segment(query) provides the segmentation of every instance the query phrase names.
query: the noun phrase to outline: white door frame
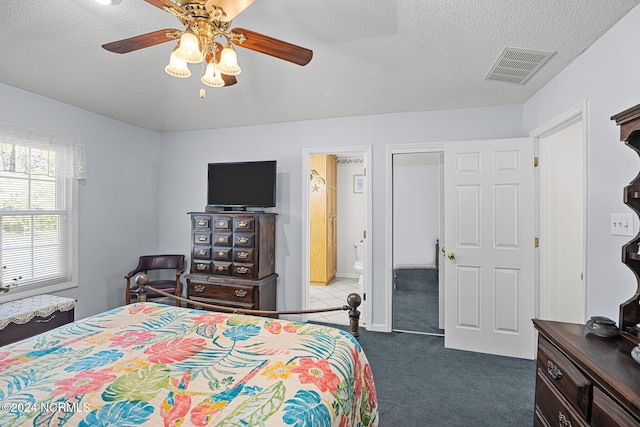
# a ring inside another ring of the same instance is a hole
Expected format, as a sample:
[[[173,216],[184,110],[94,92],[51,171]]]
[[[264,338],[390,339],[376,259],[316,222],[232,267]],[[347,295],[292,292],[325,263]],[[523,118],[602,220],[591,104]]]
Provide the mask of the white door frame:
[[[367,178],[364,182],[365,210],[365,227],[367,238],[371,243],[372,229],[372,187],[371,183],[372,171],[371,165],[372,145],[365,146],[331,147],[304,148],[302,158],[302,204],[301,208],[302,228],[302,257],[303,261],[302,278],[301,306],[303,310],[309,309],[310,302],[309,297],[310,267],[309,261],[310,253],[309,247],[310,243],[310,232],[309,227],[310,215],[309,208],[310,196],[309,173],[311,156],[318,154],[329,154],[362,156]],[[363,280],[363,291],[366,295],[366,309],[364,309],[364,319],[367,326],[371,325],[373,300],[371,273],[372,267],[372,244],[365,245]],[[301,321],[308,321],[308,315],[303,313]]]
[[[423,153],[435,153],[444,152],[444,142],[432,142],[430,143],[396,144],[388,144],[386,147],[386,174],[387,178],[386,187],[386,224],[385,272],[385,294],[386,308],[385,327],[384,332],[392,332],[392,316],[393,276],[393,168],[393,154],[400,154]],[[443,232],[442,223],[444,219],[443,215],[441,214],[441,236],[440,243],[441,247],[444,245],[442,233]],[[440,268],[439,278],[443,279],[443,275],[444,269]],[[440,283],[445,283],[441,279]],[[441,213],[443,206],[441,204]]]
[[[584,219],[583,240],[584,244],[583,263],[584,267],[585,305],[585,314],[588,289],[587,274],[588,237],[587,233],[588,223],[588,112],[588,102],[586,99],[577,105],[552,119],[531,132],[530,136],[537,139],[536,146],[536,155],[541,156],[539,140],[546,138],[581,120],[582,130],[584,161],[583,171],[584,193]],[[547,220],[547,216],[542,213],[545,208],[544,200],[548,197],[547,185],[542,185],[548,181],[548,170],[541,166],[535,174],[537,198],[536,214],[538,221],[536,230],[541,242],[538,254],[537,278],[536,317],[548,318],[550,310],[549,302],[550,290],[549,276],[550,262],[544,242],[548,240],[550,225]]]

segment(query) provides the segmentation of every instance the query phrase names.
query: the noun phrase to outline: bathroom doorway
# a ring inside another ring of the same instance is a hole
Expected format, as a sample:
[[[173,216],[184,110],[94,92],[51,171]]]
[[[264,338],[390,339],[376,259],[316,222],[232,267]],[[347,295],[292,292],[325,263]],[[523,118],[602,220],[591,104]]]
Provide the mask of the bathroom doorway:
[[[439,267],[440,239],[443,221],[441,211],[443,192],[443,152],[423,152],[421,153],[396,153],[392,155],[393,207],[393,276],[392,307],[392,327],[394,331],[410,332],[437,335],[444,335],[444,294],[441,290],[443,283]]]
[[[303,191],[304,257],[306,261],[303,273],[303,307],[312,309],[344,306],[349,293],[359,293],[363,300],[359,309],[361,313],[361,325],[366,325],[369,314],[366,309],[366,295],[371,283],[366,268],[371,257],[366,237],[370,221],[370,192],[367,181],[370,146],[345,148],[305,150],[303,163],[305,169]],[[348,325],[347,312],[335,311],[308,315],[306,320],[335,324]]]

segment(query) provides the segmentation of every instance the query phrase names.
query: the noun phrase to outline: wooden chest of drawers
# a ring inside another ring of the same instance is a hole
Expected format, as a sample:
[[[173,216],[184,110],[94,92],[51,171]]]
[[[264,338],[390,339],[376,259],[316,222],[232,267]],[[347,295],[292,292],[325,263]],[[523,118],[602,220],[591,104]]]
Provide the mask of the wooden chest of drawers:
[[[207,274],[243,277],[253,279],[261,279],[274,273],[275,265],[275,214],[271,213],[229,212],[209,213],[191,213],[192,225],[192,254],[191,273],[198,274]]]
[[[75,299],[49,295],[41,295],[0,304],[0,347],[20,340],[25,339],[74,321],[74,313]]]
[[[187,292],[189,299],[209,304],[245,309],[264,310],[276,310],[275,292],[277,275],[273,274],[264,278],[256,280],[234,277],[229,277],[208,275],[188,274],[185,278],[187,285]],[[196,308],[201,308],[196,304],[192,304]]]
[[[630,355],[633,343],[621,337],[606,339],[599,338],[589,332],[586,326],[559,322],[544,321],[535,319],[534,324],[539,333],[538,344],[535,409],[534,426],[640,426],[640,365],[634,362]]]

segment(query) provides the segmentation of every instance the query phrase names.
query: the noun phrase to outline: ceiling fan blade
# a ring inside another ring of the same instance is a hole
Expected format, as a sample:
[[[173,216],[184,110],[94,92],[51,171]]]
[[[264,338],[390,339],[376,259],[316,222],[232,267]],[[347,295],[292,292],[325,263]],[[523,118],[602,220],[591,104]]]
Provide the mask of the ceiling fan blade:
[[[313,54],[311,50],[286,42],[255,32],[239,28],[232,29],[232,33],[243,34],[247,38],[242,44],[232,38],[232,41],[235,45],[262,53],[303,66],[309,63],[312,58]]]
[[[220,74],[222,78],[225,83],[224,87],[230,86],[236,84],[237,82],[237,80],[235,76],[231,75]]]
[[[176,4],[168,0],[143,0],[150,4],[160,9],[164,10],[167,8],[172,9],[177,12],[184,16],[185,12],[186,11]]]
[[[122,54],[159,44],[180,38],[182,34],[182,30],[172,29],[164,29],[153,32],[113,42],[102,45],[103,48],[111,52]]]
[[[207,0],[205,6],[206,10],[210,12],[214,6],[221,8],[225,13],[225,18],[221,21],[227,22],[232,20],[254,2],[256,0]]]

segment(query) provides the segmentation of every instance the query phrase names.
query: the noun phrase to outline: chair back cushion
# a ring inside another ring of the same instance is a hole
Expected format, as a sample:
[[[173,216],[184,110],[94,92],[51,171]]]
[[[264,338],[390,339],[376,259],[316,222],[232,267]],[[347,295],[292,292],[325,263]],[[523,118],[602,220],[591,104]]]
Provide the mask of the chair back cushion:
[[[140,257],[138,269],[142,271],[169,269],[174,269],[182,273],[185,271],[185,255],[146,255]]]

